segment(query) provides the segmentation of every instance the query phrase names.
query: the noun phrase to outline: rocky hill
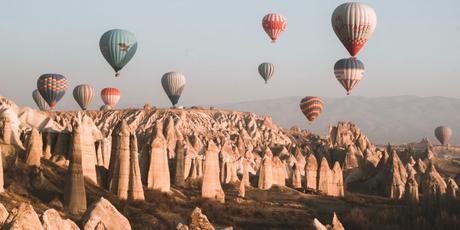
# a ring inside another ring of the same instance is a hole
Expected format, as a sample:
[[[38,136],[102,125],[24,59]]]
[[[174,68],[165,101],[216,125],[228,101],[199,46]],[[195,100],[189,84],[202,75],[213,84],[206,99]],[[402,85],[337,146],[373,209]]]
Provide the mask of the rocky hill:
[[[383,209],[391,213],[405,205],[438,205],[445,200],[456,199],[458,187],[454,177],[457,172],[452,161],[438,159],[430,143],[422,143],[418,149],[408,146],[398,148],[391,146],[382,148],[374,145],[354,123],[342,122],[328,128],[327,136],[320,136],[298,128],[284,129],[273,123],[270,117],[250,113],[207,109],[128,109],[124,110],[45,112],[19,107],[5,98],[0,98],[0,142],[3,164],[0,188],[4,188],[0,201],[4,206],[4,228],[26,225],[30,221],[23,216],[32,216],[31,229],[174,229],[214,229],[208,219],[218,228],[231,226],[240,229],[311,229],[324,227],[317,219],[340,227],[337,216],[344,217],[343,225],[354,228],[356,211],[375,219],[371,226],[379,226],[380,221],[389,222],[376,217]],[[419,219],[413,218],[405,222],[396,224],[413,225]],[[441,163],[453,167],[448,171],[440,170]],[[435,224],[435,220],[427,219],[428,225]],[[48,228],[49,224],[66,227]],[[50,223],[48,215],[54,216]]]
[[[282,127],[290,127],[294,125],[307,129],[320,134],[325,134],[326,128],[329,124],[334,124],[340,121],[349,121],[358,125],[364,132],[368,134],[370,139],[379,144],[385,144],[389,142],[396,144],[402,144],[420,140],[427,137],[435,144],[434,128],[441,125],[446,125],[451,127],[454,131],[451,143],[455,145],[460,145],[460,135],[455,134],[456,130],[460,130],[460,117],[456,115],[460,113],[460,99],[456,98],[436,97],[425,97],[403,96],[370,98],[366,97],[347,96],[342,98],[323,98],[325,105],[323,113],[312,125],[308,125],[305,118],[299,111],[299,103],[302,97],[291,97],[267,100],[253,101],[221,105],[215,107],[234,110],[253,112],[262,115],[267,115],[273,117],[273,121]]]

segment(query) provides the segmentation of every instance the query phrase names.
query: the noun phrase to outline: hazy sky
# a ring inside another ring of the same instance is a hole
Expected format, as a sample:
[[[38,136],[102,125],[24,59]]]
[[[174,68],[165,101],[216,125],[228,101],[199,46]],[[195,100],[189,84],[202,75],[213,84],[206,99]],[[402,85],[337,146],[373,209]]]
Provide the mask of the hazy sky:
[[[31,91],[36,88],[36,79],[43,73],[52,72],[61,73],[69,79],[70,87],[58,108],[77,108],[71,93],[75,85],[85,83],[93,85],[98,91],[107,86],[119,87],[122,92],[121,105],[141,105],[148,103],[159,106],[170,105],[160,83],[162,74],[172,70],[183,72],[187,79],[187,85],[179,103],[185,105],[215,104],[290,96],[311,95],[334,97],[344,96],[345,91],[335,79],[332,69],[335,61],[348,55],[331,28],[330,17],[335,7],[345,1],[327,0],[292,1],[248,0],[220,1],[213,0],[121,1],[110,0],[84,1],[47,1],[4,0],[0,12],[0,27],[2,47],[0,57],[2,81],[0,85],[0,94],[12,99],[19,104],[32,106]],[[374,8],[379,19],[374,35],[358,56],[366,65],[365,77],[353,91],[355,96],[371,96],[404,95],[460,97],[460,67],[458,63],[460,50],[460,0],[375,0],[366,2]],[[120,78],[114,78],[112,70],[100,53],[98,45],[100,36],[106,31],[114,28],[125,29],[134,33],[138,41],[138,50],[131,62],[122,70]],[[267,12],[279,12],[287,18],[287,28],[276,44],[271,44],[261,25],[261,19]],[[265,61],[272,62],[277,66],[274,78],[266,86],[258,74],[257,65]],[[91,108],[98,108],[102,103],[98,96]]]

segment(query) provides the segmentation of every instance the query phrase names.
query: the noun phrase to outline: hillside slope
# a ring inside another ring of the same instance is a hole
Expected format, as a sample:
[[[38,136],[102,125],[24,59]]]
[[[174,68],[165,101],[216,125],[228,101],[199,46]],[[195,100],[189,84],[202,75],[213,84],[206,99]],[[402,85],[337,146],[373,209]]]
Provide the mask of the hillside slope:
[[[310,130],[317,133],[325,134],[329,124],[334,124],[340,121],[350,121],[357,124],[368,136],[372,141],[380,144],[384,144],[388,142],[399,144],[418,141],[424,137],[427,137],[436,143],[433,131],[436,126],[443,125],[450,126],[454,131],[451,144],[460,144],[460,135],[456,135],[456,130],[460,130],[460,99],[441,97],[425,97],[403,96],[373,98],[349,96],[341,98],[322,98],[325,102],[325,107],[323,113],[312,125],[308,125],[307,121],[304,116],[300,113],[298,104],[302,97],[289,97],[285,98],[218,105],[215,107],[227,109],[253,112],[262,115],[268,115],[272,117],[274,122],[283,127],[289,127],[296,125]]]

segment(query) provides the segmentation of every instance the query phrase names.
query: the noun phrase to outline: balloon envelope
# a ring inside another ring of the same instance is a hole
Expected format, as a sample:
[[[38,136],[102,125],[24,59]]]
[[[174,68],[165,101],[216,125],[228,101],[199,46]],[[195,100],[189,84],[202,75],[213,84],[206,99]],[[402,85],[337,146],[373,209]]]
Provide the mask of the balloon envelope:
[[[452,135],[452,131],[451,128],[444,126],[440,126],[436,128],[434,133],[436,137],[442,145],[446,145],[449,141]]]
[[[265,63],[261,63],[258,68],[259,73],[265,81],[265,84],[273,76],[274,72],[274,65],[270,63],[264,62]]]
[[[101,97],[105,105],[107,105],[111,107],[112,109],[117,104],[120,99],[121,95],[120,90],[116,88],[103,88],[101,92]]]
[[[186,84],[186,80],[184,75],[182,73],[176,72],[168,72],[163,75],[161,81],[163,87],[165,91],[165,92],[173,105],[174,106],[177,104],[180,97]]]
[[[312,96],[307,96],[302,99],[300,103],[300,108],[302,112],[309,121],[312,122],[320,115],[323,109],[323,102],[320,98]]]
[[[104,105],[100,107],[100,111],[103,111],[112,110],[112,107],[108,105]]]
[[[99,42],[100,50],[102,54],[106,60],[112,67],[115,70],[116,74],[115,76],[118,76],[118,72],[130,61],[136,52],[137,48],[137,42],[135,36],[131,33],[127,31],[119,29],[115,29],[105,32],[101,37]]]
[[[95,94],[95,90],[92,86],[84,84],[83,84],[75,87],[73,91],[73,96],[76,101],[83,110],[86,110],[91,102],[93,101]]]
[[[271,39],[273,43],[276,42],[277,39],[281,33],[285,30],[287,25],[286,18],[279,14],[275,13],[270,13],[266,15],[265,15],[262,20],[262,24],[263,28],[267,34]]]
[[[375,11],[371,7],[363,3],[349,2],[351,3],[345,3],[337,7],[334,11],[332,15],[331,21],[334,32],[350,54],[352,56],[356,56],[361,49],[372,35],[375,29],[377,22],[377,17]]]
[[[348,96],[351,91],[358,83],[363,77],[365,70],[364,65],[361,61],[357,59],[352,57],[352,58],[341,59],[335,63],[334,68],[334,73],[336,78],[345,89]]]
[[[43,74],[38,78],[37,83],[37,88],[44,99],[48,104],[51,108],[54,108],[59,100],[63,97],[66,91],[68,84],[67,80],[63,75],[57,74]]]
[[[34,90],[32,94],[32,97],[38,108],[42,111],[44,111],[49,110],[49,106],[38,90]]]

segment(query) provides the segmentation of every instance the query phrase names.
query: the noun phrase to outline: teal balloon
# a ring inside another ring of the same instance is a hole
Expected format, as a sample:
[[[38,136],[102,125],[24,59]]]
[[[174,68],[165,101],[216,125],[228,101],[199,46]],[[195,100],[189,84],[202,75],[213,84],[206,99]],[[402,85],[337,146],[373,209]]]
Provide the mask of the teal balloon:
[[[127,31],[119,29],[114,29],[106,32],[101,36],[99,44],[100,48],[102,54],[106,60],[112,67],[116,71],[116,76],[120,75],[118,73],[132,58],[135,54],[137,49],[137,42],[135,36],[131,33]]]

